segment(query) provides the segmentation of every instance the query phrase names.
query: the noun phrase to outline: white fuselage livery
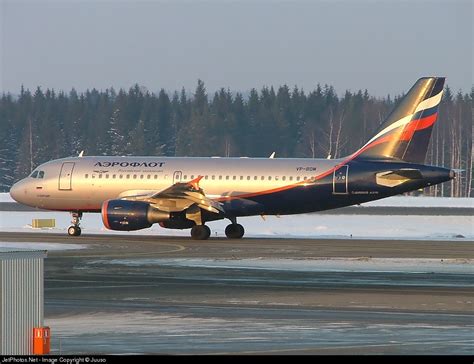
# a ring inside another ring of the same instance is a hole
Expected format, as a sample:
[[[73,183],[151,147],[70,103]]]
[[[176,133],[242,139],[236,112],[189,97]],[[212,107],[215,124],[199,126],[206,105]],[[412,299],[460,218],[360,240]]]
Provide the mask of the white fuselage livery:
[[[84,157],[66,158],[45,163],[38,167],[33,174],[38,171],[42,178],[29,177],[17,183],[10,192],[14,199],[22,203],[44,209],[72,211],[99,211],[104,201],[130,195],[163,190],[178,182],[184,182],[203,176],[199,184],[208,197],[214,199],[224,199],[263,193],[289,187],[308,183],[316,176],[323,174],[338,164],[341,160],[309,159],[230,158],[143,157],[99,157]]]

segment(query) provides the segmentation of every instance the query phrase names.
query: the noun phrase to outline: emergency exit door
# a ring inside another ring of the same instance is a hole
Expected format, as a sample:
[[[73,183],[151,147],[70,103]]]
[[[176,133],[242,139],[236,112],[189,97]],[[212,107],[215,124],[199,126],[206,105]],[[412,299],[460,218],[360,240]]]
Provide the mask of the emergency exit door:
[[[173,175],[173,184],[178,183],[176,182],[181,182],[182,178],[182,171],[175,171]]]
[[[66,162],[62,164],[62,165],[59,178],[59,190],[71,190],[72,188],[72,174],[74,167],[75,163],[71,162]]]

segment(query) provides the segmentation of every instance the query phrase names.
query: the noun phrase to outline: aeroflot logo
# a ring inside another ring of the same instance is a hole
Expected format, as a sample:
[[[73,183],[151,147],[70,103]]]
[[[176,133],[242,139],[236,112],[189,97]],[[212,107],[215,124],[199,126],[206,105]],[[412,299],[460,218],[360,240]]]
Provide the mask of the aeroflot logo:
[[[94,163],[94,166],[99,167],[113,167],[117,166],[124,167],[162,167],[166,163],[164,162],[99,162],[101,161]]]

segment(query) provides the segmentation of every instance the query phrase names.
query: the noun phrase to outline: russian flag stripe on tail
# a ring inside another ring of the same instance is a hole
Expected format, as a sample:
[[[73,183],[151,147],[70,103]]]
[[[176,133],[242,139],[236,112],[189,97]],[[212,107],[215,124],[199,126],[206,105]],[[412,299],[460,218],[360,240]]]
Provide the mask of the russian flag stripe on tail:
[[[438,109],[442,96],[445,78],[432,77],[420,78],[389,115],[373,137],[358,151],[352,157],[359,159],[390,159],[401,160],[413,163],[423,163],[425,159],[431,134],[432,128],[437,119],[438,113]]]

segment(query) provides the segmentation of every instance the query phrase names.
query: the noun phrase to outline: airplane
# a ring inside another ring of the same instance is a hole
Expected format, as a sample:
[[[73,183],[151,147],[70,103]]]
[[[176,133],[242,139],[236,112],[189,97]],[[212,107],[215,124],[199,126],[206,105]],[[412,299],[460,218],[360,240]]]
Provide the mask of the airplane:
[[[425,77],[419,79],[388,116],[371,139],[352,155],[337,159],[277,158],[250,158],[131,156],[82,156],[53,160],[40,165],[26,178],[13,185],[9,194],[19,203],[47,210],[67,211],[72,214],[72,225],[67,229],[70,236],[81,236],[80,220],[85,212],[101,213],[104,226],[108,229],[120,231],[132,231],[148,228],[157,222],[162,228],[177,229],[191,229],[191,238],[198,240],[209,239],[211,232],[207,222],[223,219],[231,220],[224,232],[229,239],[241,239],[244,235],[244,228],[236,219],[242,216],[300,214],[338,208],[367,202],[419,189],[451,180],[457,175],[454,170],[424,164],[433,126],[437,119],[445,77]]]

